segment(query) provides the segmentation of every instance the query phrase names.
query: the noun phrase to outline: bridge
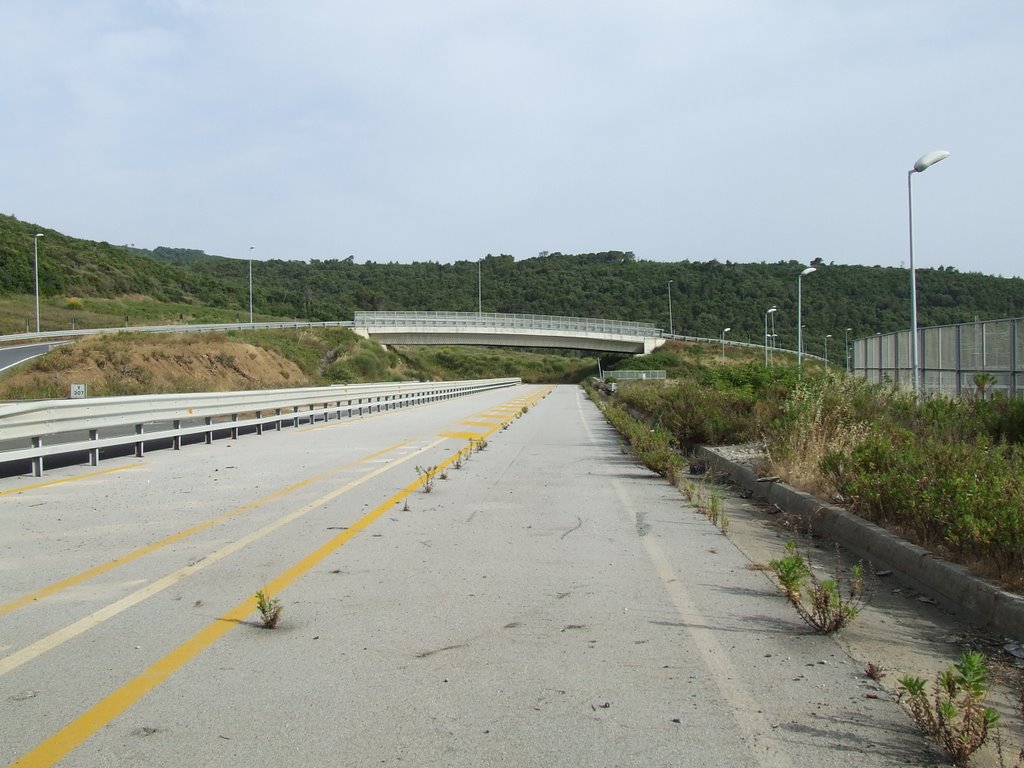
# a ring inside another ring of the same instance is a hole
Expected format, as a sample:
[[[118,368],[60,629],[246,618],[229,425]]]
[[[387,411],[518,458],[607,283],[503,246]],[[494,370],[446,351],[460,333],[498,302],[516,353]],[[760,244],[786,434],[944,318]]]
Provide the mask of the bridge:
[[[489,313],[440,312],[355,312],[352,330],[360,335],[387,345],[469,345],[572,349],[635,354],[647,354],[663,344],[666,338],[661,330],[649,323],[540,315]]]

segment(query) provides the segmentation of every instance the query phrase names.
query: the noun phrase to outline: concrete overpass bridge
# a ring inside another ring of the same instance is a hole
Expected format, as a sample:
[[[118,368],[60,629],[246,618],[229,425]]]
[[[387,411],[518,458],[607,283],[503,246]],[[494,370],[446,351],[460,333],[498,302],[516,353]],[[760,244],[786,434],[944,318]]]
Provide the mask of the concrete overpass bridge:
[[[586,350],[635,354],[647,354],[663,344],[665,339],[661,330],[649,323],[525,314],[421,312],[358,312],[354,314],[353,329],[357,334],[387,345],[454,345],[505,346]]]

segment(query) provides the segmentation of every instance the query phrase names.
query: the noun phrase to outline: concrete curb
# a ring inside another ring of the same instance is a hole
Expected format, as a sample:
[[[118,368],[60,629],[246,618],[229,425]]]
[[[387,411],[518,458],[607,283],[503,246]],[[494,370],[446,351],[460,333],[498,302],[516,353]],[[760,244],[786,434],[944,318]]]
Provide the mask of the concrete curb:
[[[727,459],[712,448],[700,446],[695,451],[699,458],[719,472],[726,473],[737,486],[751,492],[754,498],[764,501],[801,518],[815,534],[829,537],[869,564],[877,571],[892,570],[899,578],[923,593],[934,598],[939,604],[979,626],[1013,638],[1024,638],[1024,597],[1005,591],[986,581],[971,575],[965,568],[942,558],[838,507],[780,482],[759,482],[752,469]]]

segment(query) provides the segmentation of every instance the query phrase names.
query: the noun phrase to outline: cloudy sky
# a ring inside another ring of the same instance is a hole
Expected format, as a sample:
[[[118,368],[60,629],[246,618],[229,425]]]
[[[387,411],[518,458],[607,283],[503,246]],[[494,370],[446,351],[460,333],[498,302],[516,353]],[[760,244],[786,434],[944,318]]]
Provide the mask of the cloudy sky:
[[[0,211],[78,237],[150,248],[165,245],[245,258],[252,244],[257,258],[452,262],[505,252],[524,259],[544,250],[571,253],[627,249],[648,260],[809,261],[892,266],[907,264],[907,171],[925,151],[948,148],[952,156],[914,179],[916,265],[1024,276],[1021,182],[1013,160],[1024,139],[1024,3],[1019,0],[652,0],[443,0],[292,0],[5,0],[0,15],[4,44],[0,49]]]

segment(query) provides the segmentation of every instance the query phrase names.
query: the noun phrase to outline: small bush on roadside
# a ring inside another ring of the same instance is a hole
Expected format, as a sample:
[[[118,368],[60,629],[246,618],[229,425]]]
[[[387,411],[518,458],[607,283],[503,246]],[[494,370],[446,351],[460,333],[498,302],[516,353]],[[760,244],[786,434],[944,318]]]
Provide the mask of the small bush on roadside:
[[[970,766],[971,757],[984,743],[1000,718],[997,711],[983,704],[988,690],[988,674],[983,655],[978,652],[965,652],[958,663],[938,675],[931,699],[926,692],[924,679],[904,675],[899,681],[900,691],[916,722],[923,732],[941,746],[957,766]]]
[[[816,575],[806,559],[797,549],[795,542],[791,541],[786,544],[786,555],[781,559],[771,561],[770,566],[782,586],[787,598],[804,621],[815,630],[827,634],[834,634],[850,624],[857,616],[865,602],[863,570],[859,564],[850,569],[843,584],[839,580],[840,568],[837,555],[835,567],[837,578],[821,579]]]
[[[269,597],[261,590],[256,593],[256,606],[261,617],[262,627],[269,629],[273,629],[278,625],[283,609],[279,599]]]

